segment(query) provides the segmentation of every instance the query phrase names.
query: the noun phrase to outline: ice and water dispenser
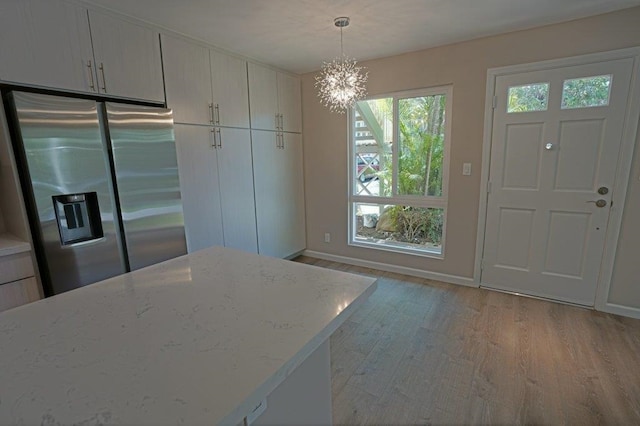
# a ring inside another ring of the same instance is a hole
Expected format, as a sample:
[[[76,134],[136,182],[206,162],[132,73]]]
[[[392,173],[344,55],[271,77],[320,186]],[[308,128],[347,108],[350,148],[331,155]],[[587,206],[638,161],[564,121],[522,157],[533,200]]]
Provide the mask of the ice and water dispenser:
[[[81,242],[85,242],[102,238],[104,236],[98,203],[97,192],[88,192],[86,193],[68,194],[52,196],[56,218],[60,235],[61,243],[63,246]]]

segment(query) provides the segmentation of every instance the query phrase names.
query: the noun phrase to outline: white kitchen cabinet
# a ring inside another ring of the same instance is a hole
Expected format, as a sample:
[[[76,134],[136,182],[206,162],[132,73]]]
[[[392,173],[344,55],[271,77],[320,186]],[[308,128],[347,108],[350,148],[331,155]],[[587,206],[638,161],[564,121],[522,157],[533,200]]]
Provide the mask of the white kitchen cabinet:
[[[121,97],[164,102],[164,92],[158,33],[143,27],[93,11],[89,12],[81,6],[59,0],[2,0],[0,4],[0,80],[19,84],[82,92],[105,94]]]
[[[162,40],[163,65],[165,80],[167,106],[173,110],[173,115],[175,123],[202,124],[212,124],[211,77],[209,59],[209,50],[205,47],[176,38],[167,36],[163,34]]]
[[[211,50],[210,55],[211,73],[214,111],[214,120],[216,125],[234,127],[249,128],[249,103],[246,61],[240,59],[235,57]]]
[[[224,244],[218,170],[217,165],[217,152],[213,147],[213,134],[210,127],[176,124],[175,129],[176,146],[184,217],[187,245],[189,253],[208,247]]]
[[[305,231],[304,191],[303,179],[301,135],[297,134],[253,130],[252,135],[257,228],[259,253],[276,257],[288,257],[303,250],[306,244]]]
[[[158,32],[98,12],[90,11],[89,16],[97,77],[97,84],[99,93],[121,97],[159,101],[165,102],[161,58]]]
[[[301,132],[301,103],[300,80],[295,77],[281,73],[257,64],[249,63],[248,68],[249,94],[251,110],[251,129],[272,130],[290,132]]]
[[[89,25],[87,18],[87,10],[79,6],[58,0],[1,0],[0,5],[0,80],[13,83],[56,88],[73,91],[92,92],[95,85],[94,62]]]
[[[179,123],[212,125],[245,128],[249,128],[249,113],[246,62],[240,59],[208,49],[197,44],[173,37],[162,35],[163,62],[165,77],[165,84],[168,106],[174,110],[174,120]]]
[[[220,192],[225,246],[255,253],[258,253],[255,206],[252,160],[251,136],[249,129],[216,128],[218,173],[220,180]]]
[[[301,108],[301,88],[299,78],[278,72],[277,79],[279,112],[281,115],[281,130],[288,132],[294,132],[299,133],[302,131]]]
[[[250,252],[257,252],[257,241],[251,153],[251,143],[249,130],[242,129],[216,128],[204,126],[176,124],[175,131],[187,243],[189,252],[216,245],[231,247]]]

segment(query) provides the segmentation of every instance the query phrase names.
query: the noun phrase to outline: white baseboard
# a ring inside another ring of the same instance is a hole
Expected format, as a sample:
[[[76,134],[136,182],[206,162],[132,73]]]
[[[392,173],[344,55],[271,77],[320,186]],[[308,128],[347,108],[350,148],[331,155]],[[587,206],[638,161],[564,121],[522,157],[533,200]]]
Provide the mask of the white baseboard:
[[[640,319],[640,308],[637,308],[625,306],[607,302],[597,310],[604,312],[633,318]]]
[[[397,273],[449,283],[472,287],[480,287],[472,278],[464,277],[428,271],[412,268],[354,258],[336,255],[310,250],[304,250],[301,255],[317,258],[324,260],[337,262],[374,269],[390,272]]]

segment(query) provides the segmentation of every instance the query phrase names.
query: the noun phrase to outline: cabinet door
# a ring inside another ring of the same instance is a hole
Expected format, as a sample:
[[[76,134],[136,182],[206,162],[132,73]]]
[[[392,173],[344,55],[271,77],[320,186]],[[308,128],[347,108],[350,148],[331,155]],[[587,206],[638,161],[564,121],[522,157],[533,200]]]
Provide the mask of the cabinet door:
[[[239,249],[250,252],[257,253],[257,239],[252,158],[250,131],[244,129],[216,128],[219,148],[217,149],[223,224],[225,246]]]
[[[302,169],[302,151],[301,136],[297,134],[284,134],[284,141],[280,144],[277,139],[277,133],[264,131],[252,131],[256,209],[256,218],[258,234],[259,253],[282,258],[290,256],[304,249],[306,245],[305,228],[303,174]]]
[[[151,100],[164,102],[164,91],[162,73],[162,68],[158,33],[147,28],[140,26],[96,12],[90,11],[89,15],[95,60],[98,67],[98,85],[100,93],[129,98]]]
[[[277,75],[276,71],[252,63],[248,63],[248,70],[249,92],[251,118],[251,129],[276,130],[276,123],[278,110]]]
[[[249,128],[249,101],[247,75],[247,67],[245,61],[216,51],[210,51],[211,75],[211,79],[213,90],[213,101],[215,108],[215,120],[217,125],[233,127]]]
[[[294,132],[299,133],[302,131],[301,116],[301,92],[300,79],[283,73],[277,73],[279,111],[282,116],[283,131],[288,132]]]
[[[213,145],[213,135],[210,127],[176,124],[175,133],[183,208],[188,251],[191,252],[216,245],[224,246],[217,160],[217,152]]]
[[[255,189],[256,214],[259,254],[280,257],[286,256],[283,240],[283,233],[288,232],[282,210],[283,204],[287,202],[282,185],[285,174],[282,167],[283,159],[282,150],[277,147],[277,133],[268,131],[252,131],[253,161]]]
[[[213,113],[211,102],[211,78],[208,49],[192,43],[175,38],[162,35],[162,54],[167,104],[173,111],[175,123],[182,123],[212,125]]]
[[[286,202],[283,207],[283,219],[286,220],[288,231],[284,235],[284,245],[286,252],[285,257],[306,249],[306,243],[305,208],[304,188],[303,153],[302,138],[300,134],[288,133],[284,133],[283,149],[281,150],[284,157],[282,169],[285,175],[282,182],[283,190],[285,194]]]
[[[95,74],[91,74],[92,69],[88,65],[93,66],[93,56],[86,8],[56,0],[43,1],[31,0],[1,0],[0,5],[0,79],[4,81],[76,91],[91,92]]]

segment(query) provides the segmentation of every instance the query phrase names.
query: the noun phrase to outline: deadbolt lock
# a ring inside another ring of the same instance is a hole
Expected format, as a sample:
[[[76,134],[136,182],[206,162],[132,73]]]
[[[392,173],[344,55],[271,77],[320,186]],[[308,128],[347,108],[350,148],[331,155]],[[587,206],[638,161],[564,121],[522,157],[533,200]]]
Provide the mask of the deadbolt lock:
[[[604,187],[601,187],[597,190],[598,194],[602,195],[606,195],[609,191],[609,189],[608,188],[603,186]]]

